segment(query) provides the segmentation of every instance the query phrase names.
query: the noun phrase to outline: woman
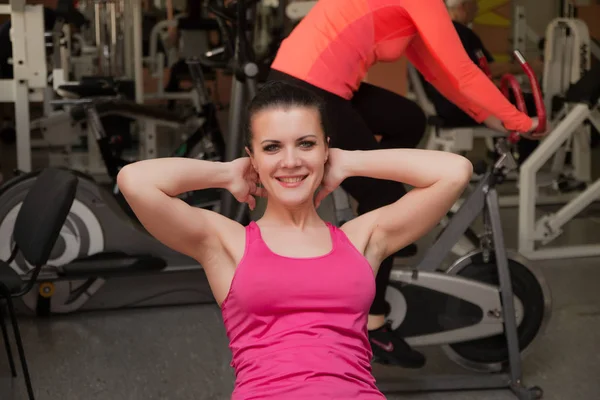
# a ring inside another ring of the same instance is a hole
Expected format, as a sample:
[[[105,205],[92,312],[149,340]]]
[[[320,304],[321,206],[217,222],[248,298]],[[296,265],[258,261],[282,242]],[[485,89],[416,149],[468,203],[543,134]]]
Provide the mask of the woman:
[[[283,42],[271,67],[270,79],[292,83],[313,91],[325,99],[327,117],[331,123],[331,146],[347,150],[368,150],[384,148],[415,148],[419,142],[425,129],[425,115],[415,104],[394,93],[362,82],[370,67],[377,62],[391,62],[404,56],[445,96],[478,122],[485,122],[489,127],[501,131],[530,132],[538,123],[517,110],[468,57],[453,26],[443,0],[319,0]],[[425,364],[425,356],[408,346],[404,340],[393,333],[384,318],[388,308],[385,297],[393,262],[393,256],[382,261],[377,278],[377,292],[369,314],[369,328],[375,357],[405,367],[419,368]],[[392,203],[405,194],[406,190],[401,183],[353,176],[341,185],[359,203],[358,212],[363,214]],[[380,144],[375,140],[374,133],[383,136]]]
[[[203,266],[213,294],[221,309],[232,353],[236,380],[232,399],[385,399],[376,388],[370,365],[372,355],[367,332],[368,311],[375,293],[375,276],[382,260],[418,238],[435,226],[465,188],[472,173],[472,166],[464,157],[448,153],[407,149],[347,151],[328,147],[328,127],[321,99],[308,90],[278,82],[265,85],[251,102],[248,111],[246,149],[248,156],[224,163],[190,159],[170,158],[141,161],[124,167],[118,175],[118,185],[141,222],[153,236],[171,248],[194,258]],[[322,220],[315,210],[319,202],[345,179],[353,175],[408,183],[415,188],[401,199],[385,207],[366,213],[338,228]],[[227,189],[239,200],[254,209],[257,195],[267,197],[267,204],[263,217],[245,227],[212,211],[191,207],[176,197],[180,193],[209,188]]]

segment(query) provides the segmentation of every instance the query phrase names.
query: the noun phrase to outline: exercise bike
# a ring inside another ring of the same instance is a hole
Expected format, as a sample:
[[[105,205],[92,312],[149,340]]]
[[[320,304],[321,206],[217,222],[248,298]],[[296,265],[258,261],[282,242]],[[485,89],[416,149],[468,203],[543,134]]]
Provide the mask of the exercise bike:
[[[498,140],[495,145],[500,158],[484,171],[474,171],[483,176],[448,223],[424,257],[417,266],[392,270],[385,300],[390,304],[390,311],[386,318],[391,322],[393,328],[413,347],[440,346],[450,360],[467,369],[487,374],[480,376],[434,376],[400,382],[378,381],[379,388],[385,393],[412,391],[510,388],[519,399],[540,399],[543,393],[540,387],[525,388],[522,381],[521,355],[543,331],[549,317],[551,299],[549,290],[541,274],[530,267],[525,259],[505,248],[496,188],[517,165],[510,148],[520,137],[514,133],[507,139]],[[442,269],[443,261],[457,242],[481,214],[485,230],[479,238],[479,248],[460,258],[446,269]],[[517,50],[515,55],[529,78],[535,97],[539,123],[538,131],[545,130],[545,110],[539,86],[531,69]],[[517,99],[517,106],[522,111],[526,111],[519,85],[513,76],[507,75],[502,78],[502,88],[506,96],[511,88]],[[345,213],[336,215],[346,220],[352,217],[347,208]],[[338,191],[336,206],[342,196]]]
[[[132,217],[109,189],[100,185],[88,175],[75,171],[79,181],[76,198],[48,263],[38,277],[37,291],[32,291],[23,297],[24,306],[40,315],[55,313],[68,313],[83,309],[116,308],[132,306],[215,302],[201,267],[196,261],[172,250],[156,240]],[[6,182],[0,189],[0,257],[7,257],[12,251],[11,234],[17,213],[26,194],[36,179],[38,171],[20,175]],[[131,103],[98,102],[93,100],[82,100],[72,108],[72,117],[85,119],[96,138],[111,175],[116,176],[121,160],[116,158],[100,121],[99,113],[120,108],[139,115],[142,106]],[[237,157],[242,151],[242,135],[241,124],[231,126],[225,152],[204,152],[208,147],[201,142],[205,139],[215,148],[219,148],[205,130],[197,143],[201,150],[195,156]],[[211,67],[221,66],[225,63],[200,58],[189,63],[192,76],[198,78],[201,73],[201,62]],[[11,265],[21,276],[27,276],[33,269],[23,258],[16,258]],[[238,29],[234,37],[230,37],[235,51],[246,41],[245,31]],[[247,208],[246,204],[237,204],[233,212],[240,220],[246,218]],[[240,75],[235,75],[233,92],[242,98],[246,96],[243,85],[235,85]],[[233,115],[241,115],[240,103],[232,103]],[[192,141],[180,149],[182,156],[192,148]],[[241,57],[234,57],[233,66],[237,72],[242,68],[237,65]],[[211,204],[218,213],[220,199]],[[235,6],[245,14],[243,1]],[[193,79],[196,87],[201,84],[201,79]],[[240,148],[230,150],[232,143]],[[252,80],[245,74],[245,83]],[[226,60],[228,66],[232,65],[232,60]],[[107,294],[99,297],[100,290]],[[134,276],[135,281],[125,279]]]

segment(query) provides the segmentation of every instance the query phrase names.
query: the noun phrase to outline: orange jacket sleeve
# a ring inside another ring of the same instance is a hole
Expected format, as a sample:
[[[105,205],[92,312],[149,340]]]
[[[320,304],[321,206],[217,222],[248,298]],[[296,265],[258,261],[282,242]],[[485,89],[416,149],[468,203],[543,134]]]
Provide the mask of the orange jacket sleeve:
[[[478,122],[482,122],[491,114],[501,120],[506,129],[511,131],[526,132],[531,129],[532,121],[530,117],[520,111],[510,103],[489,78],[471,61],[463,47],[442,0],[403,0],[402,5],[414,23],[418,33],[409,45],[406,53],[409,60],[436,89]]]

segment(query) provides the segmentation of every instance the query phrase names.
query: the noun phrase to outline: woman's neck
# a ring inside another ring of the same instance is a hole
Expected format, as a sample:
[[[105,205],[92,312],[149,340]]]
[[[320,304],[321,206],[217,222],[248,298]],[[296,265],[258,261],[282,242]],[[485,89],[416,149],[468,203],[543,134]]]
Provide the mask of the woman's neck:
[[[261,219],[261,223],[265,225],[280,226],[293,226],[300,229],[307,227],[318,225],[323,223],[315,208],[312,203],[298,205],[297,207],[286,207],[280,204],[268,202],[266,209]]]

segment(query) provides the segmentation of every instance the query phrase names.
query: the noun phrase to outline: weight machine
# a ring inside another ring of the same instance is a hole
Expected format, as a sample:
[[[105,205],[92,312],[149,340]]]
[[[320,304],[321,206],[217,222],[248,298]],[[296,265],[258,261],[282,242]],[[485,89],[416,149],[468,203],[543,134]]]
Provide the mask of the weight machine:
[[[13,1],[8,5],[0,6],[3,13],[10,14],[13,22],[11,35],[13,51],[13,59],[21,62],[14,62],[14,79],[0,81],[4,101],[15,103],[17,147],[17,169],[26,172],[32,169],[32,149],[60,147],[61,152],[51,151],[47,154],[49,165],[65,166],[90,174],[101,180],[106,178],[106,172],[94,137],[77,126],[69,126],[68,121],[68,107],[63,110],[55,110],[52,105],[56,94],[70,95],[62,88],[79,85],[78,76],[87,71],[87,75],[96,75],[101,72],[111,79],[130,83],[133,88],[130,95],[139,103],[143,103],[142,15],[141,0],[113,0],[105,1],[89,0],[81,1],[79,6],[91,23],[80,35],[71,35],[69,24],[57,22],[51,35],[54,54],[49,67],[46,61],[47,45],[44,31],[43,6],[26,6],[23,1]],[[140,142],[138,159],[157,157],[157,125],[170,126],[157,120],[137,120],[131,126],[132,131],[137,132]],[[31,121],[28,102],[42,102],[44,106],[44,116]],[[74,58],[72,52],[72,40],[78,41],[82,53]],[[87,142],[87,151],[73,151],[73,146],[81,145],[80,136]],[[188,96],[195,107],[199,108],[199,101],[193,90]],[[31,131],[37,129],[42,132],[42,140],[31,138]],[[97,60],[98,68],[90,69],[93,60]],[[72,5],[70,1],[59,2],[58,8],[67,4]]]
[[[47,66],[45,58],[40,61],[40,55],[46,55],[44,32],[44,18],[43,5],[26,5],[24,0],[10,0],[9,4],[0,5],[0,14],[11,16],[11,37],[13,45],[13,79],[0,79],[0,101],[15,103],[15,118],[17,157],[17,168],[24,171],[31,171],[30,111],[28,102],[43,102],[48,76]]]
[[[546,108],[551,111],[556,98],[564,95],[570,85],[578,81],[591,67],[590,35],[586,24],[582,20],[571,18],[559,18],[552,21],[547,27],[546,34],[544,75],[543,84],[545,96]],[[579,181],[589,183],[591,179],[590,126],[581,126],[566,142],[557,152],[553,160],[552,171],[555,175],[561,174],[564,167],[564,162],[567,150],[571,150],[573,169],[572,174],[573,178]],[[561,111],[565,112],[569,108],[563,106]]]
[[[596,256],[600,255],[600,245],[578,245],[548,248],[542,248],[538,246],[538,242],[545,246],[557,238],[562,232],[562,227],[595,201],[600,200],[600,179],[588,186],[585,190],[554,213],[548,214],[536,220],[535,197],[535,191],[537,172],[559,148],[574,135],[585,129],[584,123],[589,122],[600,130],[600,68],[596,67],[588,72],[584,77],[570,87],[565,96],[565,105],[569,110],[566,116],[558,123],[547,137],[521,167],[520,178],[521,188],[519,196],[519,252],[530,259],[548,259]]]
[[[38,276],[36,289],[23,297],[24,309],[41,314],[74,312],[78,310],[214,302],[201,266],[194,260],[168,248],[149,235],[133,214],[115,186],[111,190],[84,173],[76,172],[79,182],[75,201],[65,224],[51,261]],[[180,121],[180,117],[171,112],[125,100],[80,99],[62,101],[72,103],[71,116],[73,120],[85,119],[101,150],[109,175],[115,178],[119,168],[125,163],[115,151],[99,118],[102,113],[129,113],[145,119],[157,118],[183,124],[190,135],[189,140],[177,149],[175,156],[211,159],[237,158],[243,150],[242,126],[230,124],[229,136],[222,134],[215,113],[215,107],[206,94],[203,79],[202,65],[217,69],[235,70],[236,74],[232,91],[239,108],[231,111],[234,120],[240,121],[245,99],[250,97],[247,91],[255,87],[255,73],[257,69],[253,57],[242,52],[250,44],[246,29],[239,29],[240,23],[247,14],[245,2],[238,2],[232,7],[226,8],[220,0],[216,0],[212,8],[220,19],[231,24],[221,24],[226,28],[231,26],[226,45],[228,49],[222,57],[212,58],[202,54],[189,61],[190,73],[202,104],[202,110],[206,120],[201,126],[195,126],[194,121]],[[23,173],[0,186],[0,254],[0,258],[11,251],[10,233],[23,198],[37,177],[37,172]],[[246,224],[250,213],[245,204],[231,202],[232,209],[227,209],[219,199],[223,191],[208,189],[181,194],[181,198],[189,204],[234,216],[239,223]],[[30,266],[17,258],[11,265],[19,275],[30,274]]]
[[[587,183],[591,181],[590,124],[600,129],[600,114],[598,102],[600,83],[597,78],[600,72],[591,70],[591,58],[590,39],[587,25],[581,20],[574,18],[557,18],[549,24],[546,31],[545,54],[545,67],[543,83],[547,110],[555,110],[555,127],[521,168],[520,177],[519,212],[519,252],[530,259],[564,258],[600,255],[600,245],[581,245],[550,248],[541,248],[561,235],[563,226],[600,197],[600,182],[595,182],[572,198],[556,213],[546,215],[537,220],[535,210],[536,194],[534,190],[539,179],[538,173],[553,157],[551,169],[554,175],[562,174],[566,152],[571,151],[573,168],[572,175],[574,179]]]
[[[550,44],[547,39],[544,48],[544,66],[542,88],[545,99],[545,105],[548,110],[553,110],[553,100],[556,95],[564,95],[570,84],[578,81],[591,66],[591,60],[595,43],[591,40],[587,26],[585,22],[576,18],[576,10],[569,0],[561,4],[560,17],[551,21],[546,28],[545,39],[551,38]],[[558,187],[557,181],[571,180],[575,183],[589,183],[591,179],[591,157],[589,135],[589,129],[582,129],[579,133],[574,135],[558,150],[553,158],[550,173],[555,182],[553,186]],[[513,48],[522,52],[526,51],[527,43],[539,43],[540,37],[526,23],[525,7],[517,4],[514,9],[513,24]],[[569,150],[571,154],[571,161],[572,167],[567,178],[563,172],[565,168],[565,156]],[[564,117],[566,109],[554,113],[553,120],[558,121]],[[557,203],[565,203],[575,196],[558,196]],[[585,188],[585,184],[576,186]]]

